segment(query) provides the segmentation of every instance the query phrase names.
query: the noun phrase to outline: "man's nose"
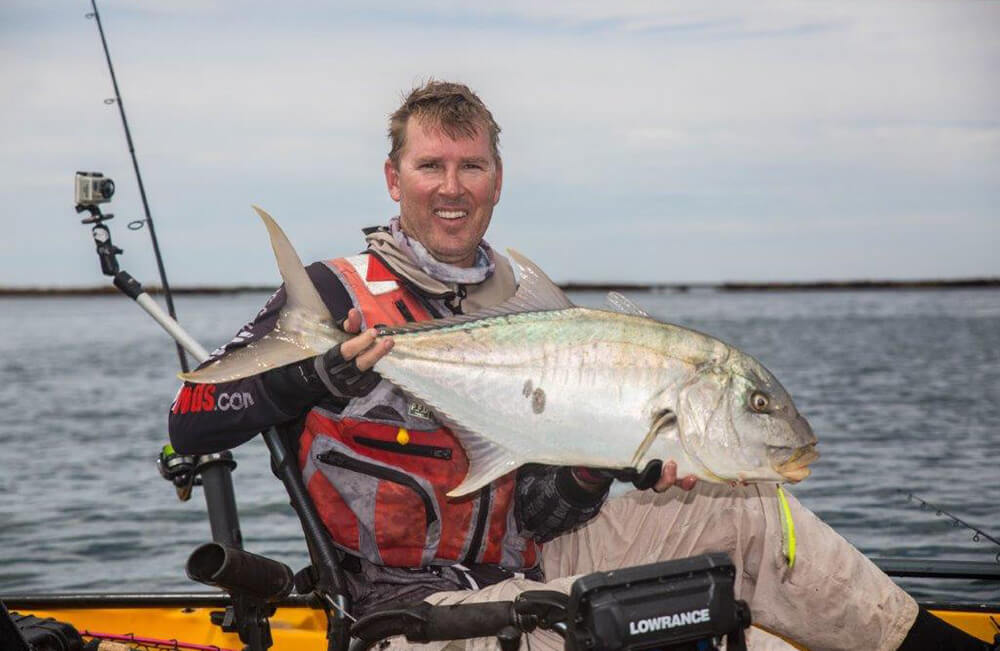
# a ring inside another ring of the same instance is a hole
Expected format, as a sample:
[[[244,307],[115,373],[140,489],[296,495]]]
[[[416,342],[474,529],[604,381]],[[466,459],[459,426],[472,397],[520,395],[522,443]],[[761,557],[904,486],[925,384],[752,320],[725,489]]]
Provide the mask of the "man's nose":
[[[446,169],[439,190],[440,194],[451,197],[456,197],[460,195],[462,190],[457,168]]]

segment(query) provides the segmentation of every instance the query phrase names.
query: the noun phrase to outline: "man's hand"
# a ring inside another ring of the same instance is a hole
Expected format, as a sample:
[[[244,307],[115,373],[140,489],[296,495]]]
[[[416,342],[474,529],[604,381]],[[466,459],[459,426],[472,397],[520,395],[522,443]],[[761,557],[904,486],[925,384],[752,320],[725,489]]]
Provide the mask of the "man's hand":
[[[671,460],[663,463],[659,478],[653,483],[650,474],[656,472],[656,467],[662,464],[657,460],[649,462],[641,472],[631,468],[620,470],[579,467],[572,468],[572,475],[580,486],[591,492],[600,492],[606,490],[614,478],[626,482],[630,481],[641,489],[651,488],[657,492],[664,492],[675,485],[686,491],[692,490],[697,480],[696,476],[690,475],[678,480],[677,475],[677,463]]]
[[[695,486],[697,479],[694,475],[688,475],[678,480],[677,475],[677,464],[672,459],[663,464],[662,472],[660,478],[653,487],[654,491],[660,493],[664,492],[672,486],[677,486],[686,491],[690,491]]]
[[[378,360],[385,356],[393,348],[394,342],[392,338],[388,337],[376,342],[376,329],[369,329],[360,334],[362,319],[360,311],[355,308],[349,310],[347,318],[342,322],[341,327],[346,333],[359,335],[340,344],[340,353],[343,358],[348,361],[356,358],[355,362],[359,371],[365,371],[372,368]]]
[[[333,394],[348,398],[365,396],[372,391],[381,379],[379,375],[370,369],[393,348],[394,342],[390,337],[378,341],[376,329],[369,329],[360,334],[361,314],[357,309],[351,309],[341,326],[344,331],[355,336],[333,347],[325,353],[314,358],[314,367],[318,376],[322,382]]]

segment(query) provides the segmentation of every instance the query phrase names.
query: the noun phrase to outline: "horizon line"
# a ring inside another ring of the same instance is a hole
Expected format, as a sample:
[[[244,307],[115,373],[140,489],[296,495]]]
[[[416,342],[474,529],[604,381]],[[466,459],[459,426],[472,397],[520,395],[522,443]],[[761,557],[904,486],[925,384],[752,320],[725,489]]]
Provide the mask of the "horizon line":
[[[1000,288],[1000,277],[968,277],[970,278],[898,280],[878,279],[802,281],[745,281],[666,283],[606,282],[580,282],[574,281],[556,284],[564,291],[622,291],[683,293],[691,290],[728,291],[832,291],[857,290],[938,289]],[[117,294],[118,290],[110,283],[106,285],[76,286],[0,286],[0,297],[86,296],[112,294]],[[189,285],[171,287],[171,293],[179,295],[210,295],[248,293],[271,293],[277,288],[272,285]],[[158,285],[150,285],[144,288],[148,294],[163,294],[163,288]]]

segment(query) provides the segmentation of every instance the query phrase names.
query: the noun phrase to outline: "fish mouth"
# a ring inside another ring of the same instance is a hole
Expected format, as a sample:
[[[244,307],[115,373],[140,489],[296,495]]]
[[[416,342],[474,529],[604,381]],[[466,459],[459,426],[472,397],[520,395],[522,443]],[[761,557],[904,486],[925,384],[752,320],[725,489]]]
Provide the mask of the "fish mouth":
[[[777,472],[789,482],[796,483],[808,477],[811,473],[809,465],[820,457],[820,453],[815,449],[815,445],[808,445],[793,450],[789,456],[782,462],[773,466],[775,471]],[[779,448],[771,451],[786,450],[788,448]]]

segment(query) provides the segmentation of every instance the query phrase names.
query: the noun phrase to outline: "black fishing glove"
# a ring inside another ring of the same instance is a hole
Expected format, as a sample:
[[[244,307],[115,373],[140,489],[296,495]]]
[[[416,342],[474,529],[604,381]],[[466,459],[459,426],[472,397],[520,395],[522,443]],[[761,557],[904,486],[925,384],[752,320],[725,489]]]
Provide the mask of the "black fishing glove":
[[[323,354],[268,371],[260,376],[265,388],[271,397],[286,411],[300,412],[313,405],[328,393],[340,398],[361,397],[371,392],[382,378],[373,370],[361,371],[354,360],[345,360],[340,352],[340,343]]]
[[[605,489],[615,480],[630,482],[638,489],[645,490],[653,487],[661,476],[663,464],[661,460],[650,460],[641,471],[634,468],[617,469],[578,467],[572,469],[572,473],[578,481]]]
[[[381,376],[373,370],[360,371],[356,363],[356,358],[351,360],[345,360],[339,351],[342,345],[338,344],[324,354],[313,358],[315,372],[322,382],[331,393],[343,397],[362,397],[370,393],[381,380]]]

